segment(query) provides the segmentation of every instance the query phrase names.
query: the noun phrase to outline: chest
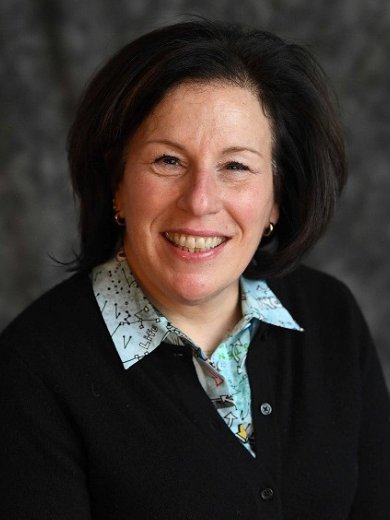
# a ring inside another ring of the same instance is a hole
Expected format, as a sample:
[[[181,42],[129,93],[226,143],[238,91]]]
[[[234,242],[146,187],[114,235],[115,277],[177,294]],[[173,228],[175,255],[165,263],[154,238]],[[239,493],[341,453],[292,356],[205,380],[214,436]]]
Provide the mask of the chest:
[[[251,345],[247,363],[251,389],[257,457],[253,458],[229,430],[199,383],[189,351],[177,346],[164,345],[129,370],[90,373],[81,383],[77,399],[63,398],[63,405],[76,424],[87,450],[87,467],[90,489],[96,505],[95,519],[124,518],[124,511],[136,511],[139,519],[209,519],[244,518],[286,519],[307,518],[340,520],[346,518],[354,495],[357,475],[356,449],[357,443],[358,403],[353,401],[352,380],[337,381],[332,367],[322,365],[319,360],[305,352],[306,345],[281,337],[268,337],[260,331],[255,344]]]

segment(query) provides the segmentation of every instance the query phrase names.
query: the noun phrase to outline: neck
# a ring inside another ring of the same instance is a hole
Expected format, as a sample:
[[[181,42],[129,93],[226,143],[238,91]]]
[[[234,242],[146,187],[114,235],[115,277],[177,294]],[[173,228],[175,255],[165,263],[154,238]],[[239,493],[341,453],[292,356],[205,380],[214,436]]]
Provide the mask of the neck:
[[[174,306],[155,301],[151,295],[145,293],[152,304],[160,310],[174,326],[178,328],[190,338],[195,343],[200,346],[209,358],[230,330],[231,332],[242,316],[239,292],[239,281],[236,285],[232,287],[229,295],[223,294],[215,296],[211,300],[194,305],[176,305]]]

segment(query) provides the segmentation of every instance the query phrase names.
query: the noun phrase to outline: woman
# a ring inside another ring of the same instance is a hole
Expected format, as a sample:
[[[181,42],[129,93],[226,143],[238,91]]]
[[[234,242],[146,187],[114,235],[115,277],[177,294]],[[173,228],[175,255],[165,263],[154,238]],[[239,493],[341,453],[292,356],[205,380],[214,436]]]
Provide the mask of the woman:
[[[2,395],[1,458],[3,464],[1,512],[6,519],[249,519],[383,520],[389,516],[390,452],[390,405],[380,367],[366,324],[349,291],[342,284],[325,275],[297,265],[326,229],[346,178],[343,143],[327,77],[306,50],[265,32],[204,21],[191,21],[159,29],[129,44],[108,62],[86,89],[68,140],[71,176],[81,209],[81,253],[77,260],[77,274],[45,295],[20,316],[1,336]]]

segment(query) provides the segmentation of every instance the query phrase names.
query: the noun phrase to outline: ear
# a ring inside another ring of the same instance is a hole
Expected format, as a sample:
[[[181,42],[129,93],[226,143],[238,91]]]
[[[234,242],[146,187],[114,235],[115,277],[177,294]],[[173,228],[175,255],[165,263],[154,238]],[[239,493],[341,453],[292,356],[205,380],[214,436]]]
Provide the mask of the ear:
[[[270,215],[269,221],[275,224],[278,222],[280,213],[279,210],[279,205],[275,202],[274,202]]]
[[[113,207],[115,212],[121,213],[123,210],[123,197],[121,184],[119,184],[114,194],[113,203]]]

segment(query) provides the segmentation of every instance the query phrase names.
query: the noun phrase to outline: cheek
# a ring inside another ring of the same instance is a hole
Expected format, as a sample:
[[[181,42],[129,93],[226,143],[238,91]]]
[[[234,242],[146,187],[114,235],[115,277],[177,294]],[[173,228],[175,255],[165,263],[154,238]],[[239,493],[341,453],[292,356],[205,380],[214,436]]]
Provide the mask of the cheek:
[[[232,200],[232,205],[235,209],[236,214],[243,226],[252,228],[253,232],[257,234],[258,228],[261,235],[264,225],[268,223],[274,206],[274,199],[272,186],[265,186],[260,187],[256,185],[240,194],[236,192],[235,196]]]
[[[170,206],[170,192],[165,189],[157,182],[146,179],[142,180],[142,176],[138,182],[130,182],[124,183],[125,194],[124,208],[131,227],[134,229],[148,228],[152,225],[154,221],[158,220]]]
[[[132,172],[131,174],[127,173],[127,176],[124,181],[122,185],[122,192],[125,210],[129,214],[136,212],[138,212],[140,208],[148,202],[148,198],[147,195],[148,191],[148,187],[137,174],[137,172]]]

